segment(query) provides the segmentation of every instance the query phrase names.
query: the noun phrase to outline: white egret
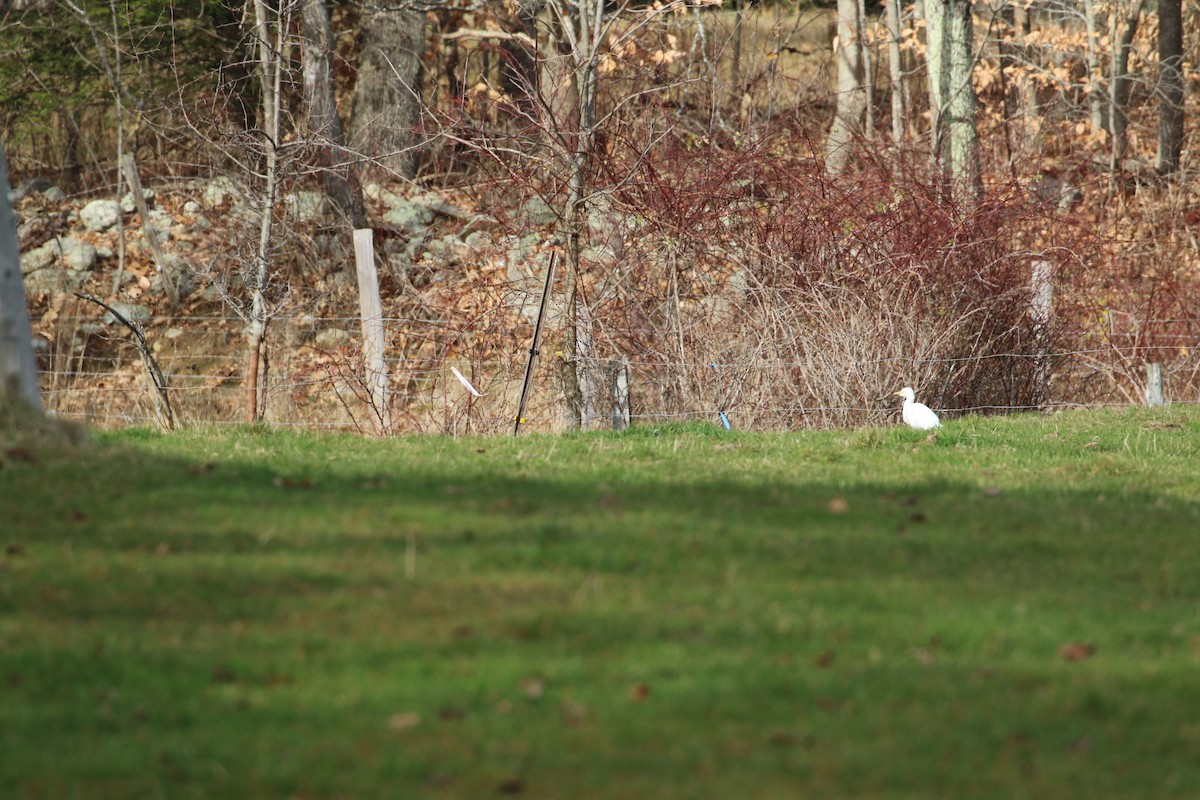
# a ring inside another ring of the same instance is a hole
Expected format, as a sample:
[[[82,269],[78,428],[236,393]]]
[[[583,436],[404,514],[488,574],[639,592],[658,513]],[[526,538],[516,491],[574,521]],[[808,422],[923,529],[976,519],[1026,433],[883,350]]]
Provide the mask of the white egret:
[[[899,391],[895,392],[894,396],[903,397],[902,420],[916,430],[929,430],[941,427],[940,421],[936,413],[926,405],[916,402],[914,390],[910,387],[905,387]]]

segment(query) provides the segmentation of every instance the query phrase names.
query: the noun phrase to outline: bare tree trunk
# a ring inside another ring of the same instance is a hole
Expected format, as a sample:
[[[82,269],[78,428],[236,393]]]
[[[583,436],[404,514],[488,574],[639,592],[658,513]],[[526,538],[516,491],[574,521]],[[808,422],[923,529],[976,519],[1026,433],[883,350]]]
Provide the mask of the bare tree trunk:
[[[867,15],[865,5],[865,0],[857,0],[857,25],[856,38],[859,46],[862,69],[865,113],[864,136],[868,139],[874,139],[875,118],[874,77],[871,52],[867,30]]]
[[[323,169],[324,190],[336,209],[348,222],[352,229],[366,228],[366,218],[360,185],[345,152],[345,139],[335,100],[332,65],[334,43],[326,0],[302,0],[304,92],[307,105],[310,135],[316,139],[319,163]]]
[[[1027,150],[1033,142],[1037,141],[1039,130],[1027,122],[1037,120],[1039,113],[1037,90],[1035,83],[1030,80],[1026,80],[1022,83],[1020,99],[1022,114],[1022,118],[1027,121],[1022,127],[1024,143]],[[1017,49],[1023,54],[1028,53],[1027,38],[1031,28],[1028,10],[1024,3],[1014,3],[1013,7],[1014,25],[1018,39]]]
[[[516,99],[519,104],[526,105],[538,94],[538,69],[535,49],[526,42],[519,39],[508,39],[501,44],[504,58],[500,68],[500,85],[505,94]],[[516,17],[516,33],[521,34],[529,40],[537,41],[537,19],[546,4],[544,0],[522,0],[518,7]]]
[[[1184,105],[1185,87],[1182,66],[1183,49],[1182,36],[1182,0],[1158,0],[1159,22],[1159,76],[1158,80],[1159,126],[1157,164],[1158,171],[1163,174],[1171,174],[1179,169],[1182,151],[1184,124]]]
[[[1093,131],[1098,132],[1106,130],[1104,122],[1104,94],[1101,89],[1102,73],[1098,51],[1099,43],[1099,33],[1095,0],[1084,0],[1084,13],[1086,32],[1086,66],[1088,73],[1085,85],[1087,89],[1090,124]]]
[[[955,199],[960,205],[973,206],[982,195],[982,187],[976,124],[977,99],[973,82],[974,57],[972,0],[950,0],[946,5],[946,18],[949,47],[949,96],[946,108],[946,122],[949,140],[949,174]]]
[[[826,171],[834,176],[844,169],[849,156],[849,145],[855,135],[862,133],[862,121],[866,106],[866,97],[863,72],[862,43],[858,34],[861,29],[858,0],[838,0],[838,16],[836,53],[837,57],[837,92],[835,116],[829,132],[826,144]]]
[[[930,0],[926,3],[931,116],[936,122],[933,131],[933,155],[940,161],[954,201],[966,206],[974,205],[982,193],[975,114],[977,103],[972,77],[974,62],[972,12],[970,0]]]
[[[1109,119],[1111,140],[1110,177],[1120,169],[1124,157],[1127,144],[1128,106],[1131,84],[1128,72],[1128,65],[1133,42],[1138,28],[1145,0],[1135,0],[1129,10],[1125,20],[1125,26],[1118,41],[1116,36],[1117,14],[1113,14],[1110,30],[1113,39],[1116,43],[1110,77],[1110,90],[1111,94]]]
[[[945,58],[947,38],[945,34],[945,0],[927,0],[924,4],[926,24],[926,53],[930,122],[930,147],[934,160],[938,162],[942,162],[945,137],[942,119],[947,99],[944,87],[948,80],[948,65]]]
[[[10,189],[2,146],[0,146],[0,399],[17,398],[39,412],[42,408],[30,325],[19,258],[17,237],[8,194]]]
[[[559,159],[565,173],[567,193],[562,216],[563,232],[566,243],[565,296],[567,320],[561,375],[571,428],[586,428],[596,416],[599,386],[592,343],[590,315],[579,292],[582,240],[587,221],[587,180],[592,158],[596,125],[595,112],[597,70],[608,14],[604,0],[586,0],[578,3],[556,2],[551,5],[555,21],[550,27],[540,86],[547,93],[546,106],[550,110],[552,128],[560,133],[559,139],[565,146]]]
[[[419,129],[423,72],[422,60],[425,44],[425,22],[423,12],[392,10],[377,7],[363,12],[359,37],[359,60],[351,125],[351,137],[356,147],[365,150],[386,168],[403,177],[415,177],[419,164]]]
[[[260,421],[265,413],[265,392],[267,361],[266,344],[266,329],[271,316],[266,297],[270,279],[271,243],[274,210],[278,189],[278,153],[281,127],[280,123],[283,39],[289,26],[287,21],[277,16],[272,27],[271,14],[264,0],[254,0],[255,25],[258,53],[257,71],[260,85],[265,163],[265,183],[261,197],[260,227],[258,247],[253,268],[246,274],[246,283],[251,295],[247,326],[248,355],[245,371],[246,410],[247,420],[253,422]],[[282,8],[274,14],[286,17],[288,13]]]
[[[904,98],[904,86],[900,44],[901,38],[900,0],[886,0],[886,24],[888,35],[888,50],[889,74],[891,81],[891,117],[893,142],[900,143],[904,137],[906,113]]]

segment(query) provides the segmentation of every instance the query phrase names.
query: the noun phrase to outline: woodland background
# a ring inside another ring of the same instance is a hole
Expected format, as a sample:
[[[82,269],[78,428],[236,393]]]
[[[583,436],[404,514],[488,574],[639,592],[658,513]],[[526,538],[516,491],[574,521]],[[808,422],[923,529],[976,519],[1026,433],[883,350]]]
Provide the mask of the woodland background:
[[[725,417],[737,427],[784,428],[883,423],[896,415],[889,393],[910,383],[930,406],[957,412],[1143,402],[1148,362],[1163,365],[1170,399],[1194,402],[1200,389],[1200,205],[1195,152],[1197,57],[1200,3],[922,1],[881,7],[852,0],[827,8],[792,2],[591,2],[564,0],[356,3],[292,0],[234,2],[147,0],[10,0],[0,3],[0,133],[7,155],[44,400],[51,410],[102,425],[262,419],[278,424],[384,431],[499,431],[511,429],[551,254],[557,259],[526,425],[536,430],[609,425],[615,376],[628,374],[634,418]],[[387,393],[381,399],[363,365],[351,230],[373,227],[386,333]],[[131,177],[145,185],[146,208],[128,196]],[[468,393],[451,366],[483,393]]]

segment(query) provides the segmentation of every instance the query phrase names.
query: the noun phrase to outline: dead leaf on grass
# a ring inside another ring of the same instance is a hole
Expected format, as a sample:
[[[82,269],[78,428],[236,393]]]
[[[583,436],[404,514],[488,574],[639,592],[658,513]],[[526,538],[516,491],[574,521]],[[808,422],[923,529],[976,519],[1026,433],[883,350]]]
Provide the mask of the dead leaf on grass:
[[[584,703],[580,701],[567,699],[560,704],[560,711],[563,723],[567,725],[573,727],[580,725],[586,720],[590,713],[589,707]]]
[[[392,715],[388,721],[388,729],[399,732],[410,730],[418,726],[421,722],[421,717],[418,713],[412,712],[403,712]]]
[[[1077,662],[1085,660],[1091,657],[1096,651],[1097,647],[1095,644],[1087,642],[1077,642],[1062,645],[1059,649],[1059,655],[1064,659],[1071,662]]]
[[[6,452],[6,456],[12,460],[32,464],[37,462],[37,458],[34,452],[27,447],[18,445],[10,448]]]
[[[498,787],[499,793],[512,795],[524,792],[524,781],[518,777],[510,777],[501,781]]]
[[[828,503],[828,510],[833,514],[838,514],[838,515],[846,513],[849,509],[848,503],[843,496],[839,494],[830,499]]]
[[[639,683],[634,684],[630,691],[630,698],[637,702],[645,702],[649,697],[651,693],[650,687],[647,684],[639,682]]]
[[[296,479],[279,476],[274,479],[273,484],[276,488],[289,489],[313,489],[316,485],[314,481],[310,479]]]

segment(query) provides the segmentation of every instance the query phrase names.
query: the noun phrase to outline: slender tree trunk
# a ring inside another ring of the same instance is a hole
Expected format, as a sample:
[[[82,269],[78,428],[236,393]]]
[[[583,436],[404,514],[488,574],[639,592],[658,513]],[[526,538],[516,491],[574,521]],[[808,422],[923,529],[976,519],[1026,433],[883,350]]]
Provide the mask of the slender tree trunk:
[[[1036,84],[1027,78],[1021,83],[1020,94],[1021,116],[1026,121],[1022,128],[1024,144],[1027,151],[1031,149],[1039,134],[1039,130],[1032,122],[1039,120],[1039,108]],[[1014,25],[1018,43],[1016,49],[1028,60],[1027,37],[1031,29],[1028,9],[1024,3],[1014,3],[1013,8]]]
[[[1106,130],[1104,122],[1104,93],[1101,87],[1103,78],[1098,51],[1099,47],[1099,32],[1095,0],[1084,0],[1084,12],[1086,32],[1086,66],[1088,73],[1085,84],[1088,102],[1090,124],[1093,131],[1098,132]]]
[[[889,72],[891,83],[891,111],[892,137],[894,142],[900,143],[904,137],[906,114],[904,98],[904,80],[900,46],[901,36],[900,0],[886,0],[886,24],[888,36],[888,50]]]
[[[351,126],[351,138],[355,146],[372,155],[381,165],[403,177],[415,177],[419,164],[419,131],[423,72],[422,60],[425,44],[425,19],[421,12],[374,7],[364,11],[359,34],[359,61]]]
[[[354,230],[366,227],[366,220],[360,184],[346,155],[344,134],[335,99],[332,64],[334,43],[326,0],[302,0],[304,92],[308,111],[309,133],[315,140],[325,191],[333,205]]]
[[[10,189],[2,146],[0,146],[0,400],[15,398],[40,412],[42,408],[30,325],[19,258],[17,237],[8,195]]]
[[[254,0],[255,25],[258,53],[257,69],[260,87],[265,169],[265,183],[261,197],[259,242],[254,264],[245,277],[251,297],[247,325],[248,354],[245,371],[246,411],[247,421],[254,422],[261,420],[265,412],[266,352],[266,330],[270,317],[266,295],[270,278],[271,242],[274,209],[278,191],[278,150],[280,142],[280,111],[283,41],[288,27],[285,11],[269,11],[264,0]],[[272,26],[272,14],[276,15]]]
[[[1138,28],[1145,0],[1135,0],[1125,19],[1125,26],[1118,41],[1116,34],[1117,15],[1113,13],[1110,31],[1113,39],[1116,43],[1110,77],[1110,90],[1111,94],[1109,119],[1111,139],[1110,175],[1114,175],[1121,167],[1127,145],[1128,105],[1131,87],[1131,80],[1128,73],[1128,65],[1133,42]]]
[[[1185,87],[1182,68],[1183,45],[1182,38],[1182,0],[1158,0],[1159,24],[1159,77],[1158,82],[1159,124],[1157,170],[1163,174],[1171,174],[1179,169],[1183,143]]]
[[[564,350],[564,391],[571,414],[571,427],[586,429],[596,416],[597,402],[596,362],[592,346],[591,321],[579,289],[582,237],[587,221],[586,200],[587,176],[593,154],[595,127],[596,74],[601,32],[604,26],[605,14],[603,0],[594,0],[571,8],[564,21],[573,28],[562,32],[570,43],[571,89],[567,96],[575,102],[565,118],[576,120],[576,134],[568,138],[573,147],[567,158],[568,188],[564,220],[567,245],[566,270],[566,300],[568,327]]]
[[[858,34],[860,28],[858,0],[838,0],[837,48],[837,91],[835,115],[826,141],[826,169],[829,174],[837,175],[844,169],[849,156],[849,145],[855,135],[862,133],[862,121],[866,106],[861,43]]]
[[[942,118],[947,100],[945,89],[948,79],[948,64],[945,59],[947,39],[945,32],[945,0],[926,0],[924,7],[926,23],[926,55],[930,121],[930,149],[935,161],[942,162],[945,137]]]
[[[502,45],[504,55],[500,70],[500,85],[505,94],[516,99],[521,106],[528,107],[531,99],[537,97],[539,89],[537,57],[535,48],[524,41],[514,39],[505,41]],[[545,0],[522,0],[518,7],[516,18],[515,32],[523,35],[534,42],[538,39],[537,20],[545,5]]]
[[[864,136],[868,139],[874,139],[875,118],[874,76],[871,51],[868,36],[868,20],[865,5],[865,0],[857,0],[857,20],[856,39],[859,48],[864,96],[863,100],[865,111]]]

